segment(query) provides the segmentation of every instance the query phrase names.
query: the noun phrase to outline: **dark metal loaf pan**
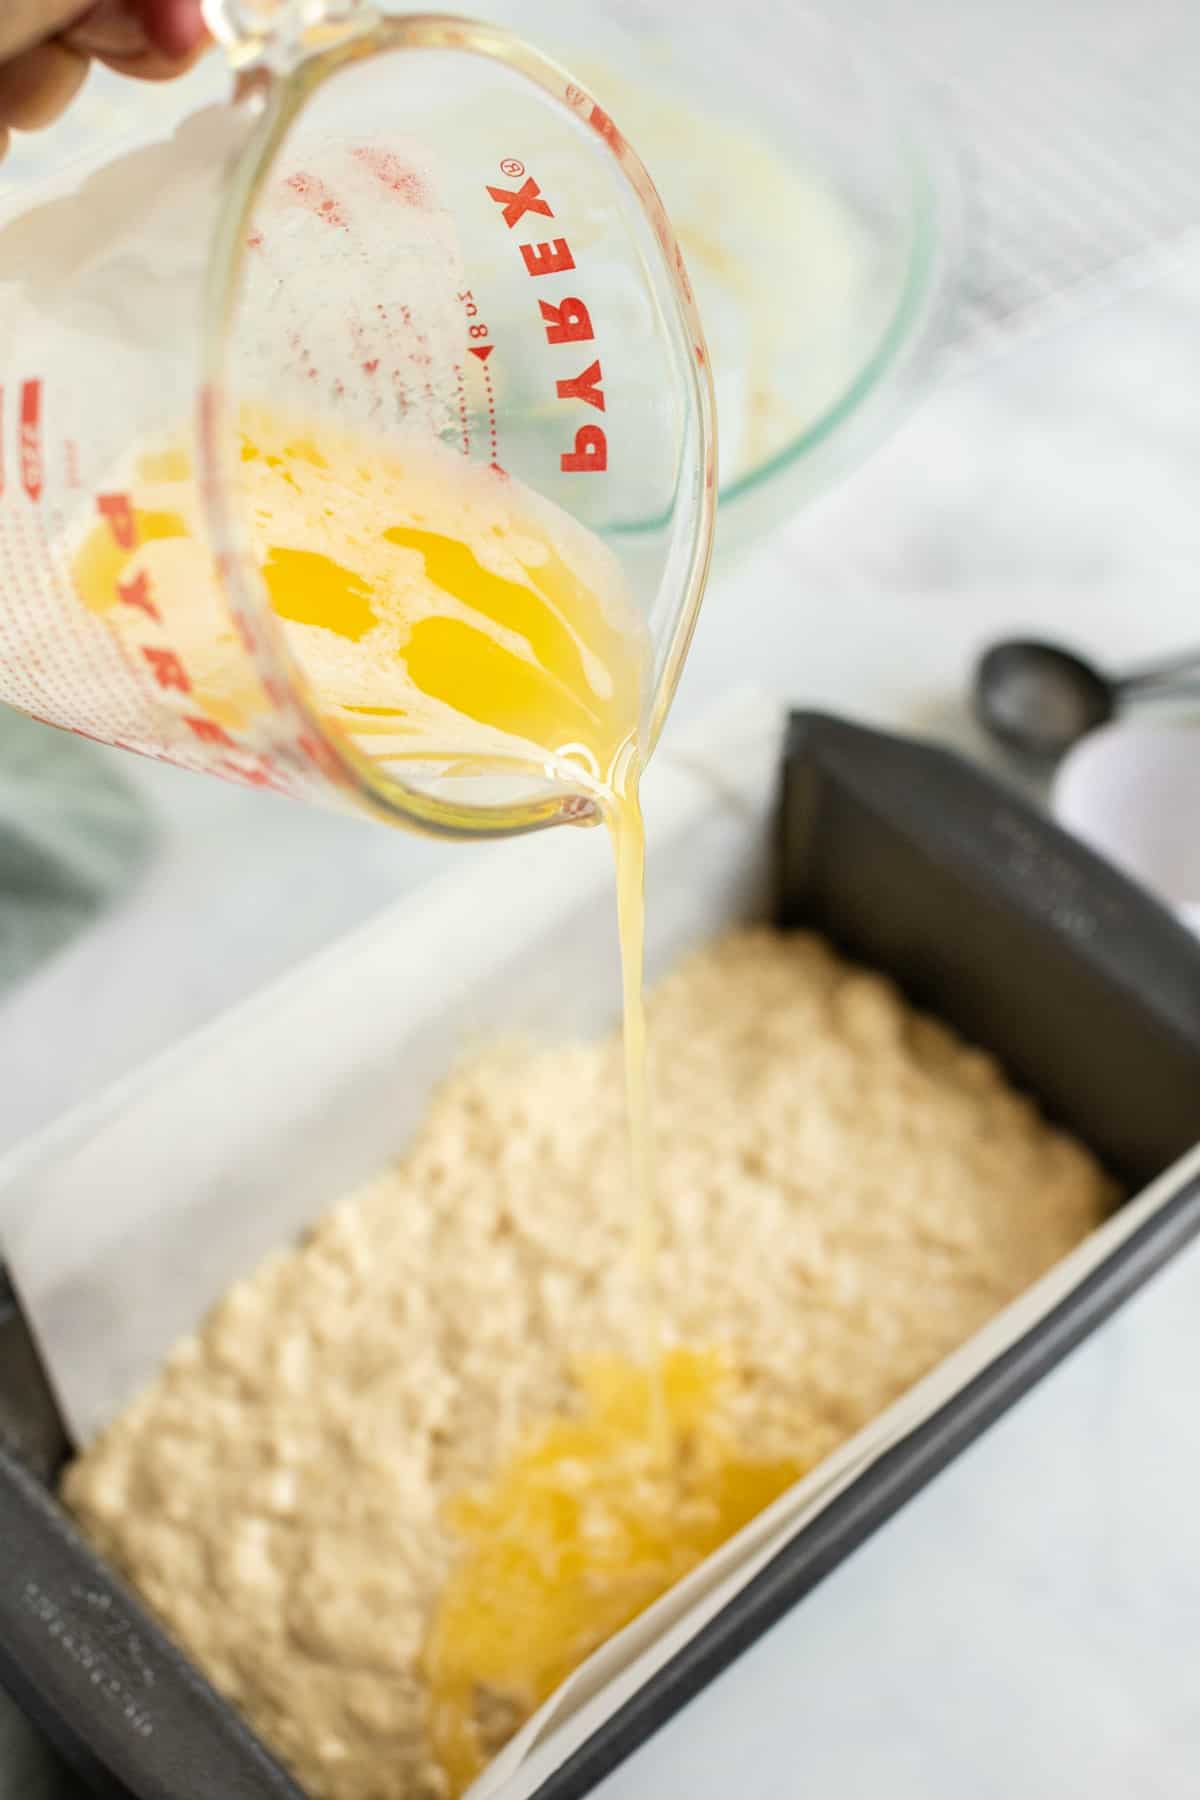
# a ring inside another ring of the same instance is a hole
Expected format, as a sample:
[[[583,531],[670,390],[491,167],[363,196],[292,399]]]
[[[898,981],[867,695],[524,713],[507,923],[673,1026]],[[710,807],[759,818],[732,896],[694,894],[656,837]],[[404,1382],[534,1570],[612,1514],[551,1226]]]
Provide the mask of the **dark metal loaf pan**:
[[[1051,1115],[1094,1147],[1133,1193],[1164,1173],[1200,1136],[1200,945],[1158,904],[979,771],[942,750],[814,714],[792,717],[778,812],[775,913],[782,926],[818,926],[851,955],[892,975],[910,996],[995,1054]],[[126,1800],[297,1800],[298,1790],[109,1571],[81,1542],[52,1494],[68,1445],[11,1292],[0,1290],[0,1679],[100,1793]],[[1182,1179],[1146,1223],[1031,1330],[838,1496],[742,1592],[542,1784],[538,1800],[581,1797],[829,1571],[1200,1228],[1200,1183]]]

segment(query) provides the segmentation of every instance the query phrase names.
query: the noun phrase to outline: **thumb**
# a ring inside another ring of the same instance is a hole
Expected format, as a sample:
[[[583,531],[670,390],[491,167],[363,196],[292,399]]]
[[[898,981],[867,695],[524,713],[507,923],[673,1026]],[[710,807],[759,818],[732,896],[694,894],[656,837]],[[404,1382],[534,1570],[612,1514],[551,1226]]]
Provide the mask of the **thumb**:
[[[50,38],[79,17],[81,10],[79,0],[5,0],[0,7],[0,61],[4,61]]]

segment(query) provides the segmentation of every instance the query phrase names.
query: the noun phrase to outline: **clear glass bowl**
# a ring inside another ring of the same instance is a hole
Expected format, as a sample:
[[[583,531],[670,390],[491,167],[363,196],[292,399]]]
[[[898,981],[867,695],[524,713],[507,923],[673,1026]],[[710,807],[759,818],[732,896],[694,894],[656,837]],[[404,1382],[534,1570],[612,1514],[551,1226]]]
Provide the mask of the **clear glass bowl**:
[[[944,326],[960,249],[960,197],[955,163],[890,64],[886,43],[841,21],[764,0],[700,0],[684,12],[667,0],[463,0],[461,11],[507,24],[570,67],[595,89],[656,180],[685,251],[712,357],[721,443],[718,553],[724,558],[790,514],[867,455],[916,395]],[[24,139],[0,171],[0,186],[27,175],[44,157],[69,155],[72,129],[94,126],[93,111],[113,126],[185,109],[183,94],[95,76],[79,113],[42,139]],[[221,93],[227,77],[212,57],[183,85]]]
[[[917,100],[890,68],[887,44],[839,20],[763,0],[697,4],[682,14],[672,0],[600,0],[591,8],[548,0],[477,0],[576,71],[606,105],[655,178],[685,253],[713,363],[721,450],[717,550],[724,557],[763,533],[865,457],[918,393],[933,349],[944,337],[961,242],[959,171]]]

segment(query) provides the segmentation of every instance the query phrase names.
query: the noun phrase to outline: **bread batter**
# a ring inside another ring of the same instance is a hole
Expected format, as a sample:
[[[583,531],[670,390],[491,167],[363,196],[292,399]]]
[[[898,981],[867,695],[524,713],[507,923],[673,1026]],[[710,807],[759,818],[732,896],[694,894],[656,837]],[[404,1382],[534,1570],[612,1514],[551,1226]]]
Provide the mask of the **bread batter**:
[[[494,1509],[554,1421],[581,1414],[580,1368],[636,1354],[643,1309],[628,1249],[628,1157],[619,1038],[561,1048],[495,1047],[450,1075],[405,1156],[232,1291],[196,1335],[179,1345],[157,1381],[67,1472],[64,1496],[94,1543],[126,1572],[173,1633],[317,1800],[445,1800],[453,1775],[433,1748],[426,1669],[439,1608],[478,1552],[462,1534],[463,1506]],[[667,1345],[725,1359],[736,1378],[722,1385],[720,1430],[753,1467],[806,1470],[883,1408],[1075,1245],[1109,1210],[1116,1193],[1089,1153],[1043,1121],[987,1056],[911,1009],[888,982],[842,961],[819,939],[755,928],[733,932],[682,964],[650,996],[659,1186],[658,1282]],[[479,1737],[493,1752],[528,1711],[527,1671],[514,1664],[509,1685],[480,1683],[475,1696]],[[525,1639],[536,1640],[544,1593],[530,1595]]]

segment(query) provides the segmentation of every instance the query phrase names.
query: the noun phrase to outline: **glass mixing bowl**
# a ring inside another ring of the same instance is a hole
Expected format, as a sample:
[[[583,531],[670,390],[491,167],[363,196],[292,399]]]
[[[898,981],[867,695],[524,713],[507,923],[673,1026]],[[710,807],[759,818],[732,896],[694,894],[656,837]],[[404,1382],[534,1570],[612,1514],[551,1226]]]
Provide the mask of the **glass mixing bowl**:
[[[582,76],[641,155],[660,190],[686,257],[712,360],[721,446],[717,552],[722,558],[759,536],[865,457],[916,396],[946,327],[961,239],[958,169],[916,98],[892,72],[886,42],[856,32],[850,22],[762,0],[699,0],[683,14],[673,0],[573,0],[476,0]]]
[[[684,248],[712,358],[721,445],[717,552],[723,559],[763,533],[864,458],[917,395],[945,326],[960,243],[960,198],[955,163],[890,65],[886,42],[855,31],[850,23],[765,0],[697,0],[684,11],[669,0],[460,0],[451,9],[497,21],[522,34],[587,80],[647,164]],[[0,171],[0,187],[69,152],[73,129],[93,128],[98,112],[113,124],[186,110],[184,93],[94,76],[81,108],[45,137],[24,139]],[[184,86],[220,94],[225,83],[218,58],[208,58]],[[412,11],[389,0],[386,12]]]

